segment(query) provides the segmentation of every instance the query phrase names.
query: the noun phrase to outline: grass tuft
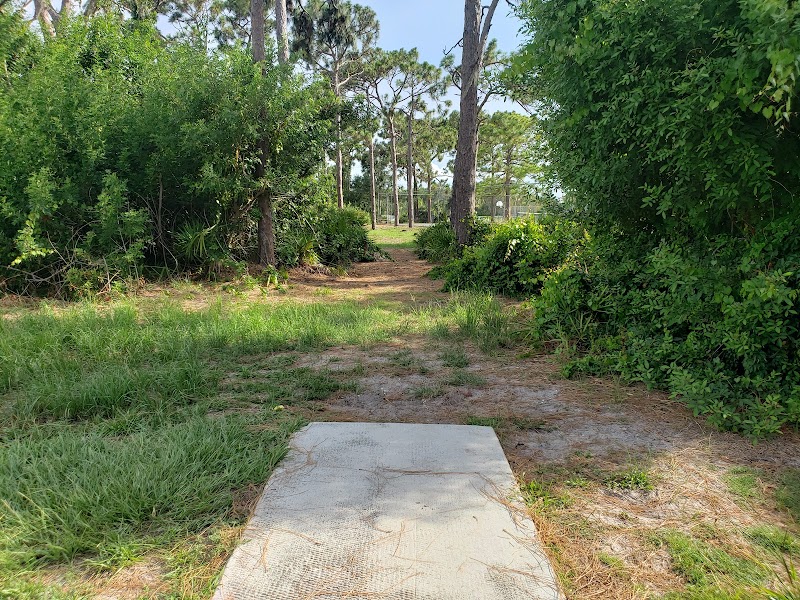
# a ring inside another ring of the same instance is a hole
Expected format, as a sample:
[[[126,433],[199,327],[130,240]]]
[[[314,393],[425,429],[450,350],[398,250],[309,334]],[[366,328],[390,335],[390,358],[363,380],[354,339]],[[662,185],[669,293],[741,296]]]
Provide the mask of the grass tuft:
[[[610,489],[632,491],[630,490],[648,491],[652,491],[654,487],[651,477],[647,471],[637,467],[631,467],[621,471],[609,475],[605,480],[605,485]]]
[[[0,508],[0,518],[4,525],[0,539],[0,552],[20,564],[69,560],[82,553],[114,554],[114,548],[122,548],[133,535],[171,536],[177,532],[201,528],[229,513],[232,503],[232,490],[250,483],[263,482],[284,454],[289,434],[301,424],[296,419],[287,419],[268,428],[259,427],[236,415],[222,418],[197,417],[187,422],[118,438],[105,437],[93,432],[81,436],[67,431],[41,439],[32,436],[7,442],[0,451],[0,495],[5,501]]]
[[[762,496],[761,487],[761,481],[757,472],[747,467],[734,467],[727,472],[723,477],[730,493],[740,500],[747,501],[759,500]]]
[[[698,592],[713,593],[722,592],[725,587],[736,589],[745,586],[757,586],[763,583],[768,574],[763,567],[750,560],[733,555],[721,548],[706,542],[698,540],[681,532],[672,530],[663,533],[659,536],[671,557],[674,571],[681,576]]]

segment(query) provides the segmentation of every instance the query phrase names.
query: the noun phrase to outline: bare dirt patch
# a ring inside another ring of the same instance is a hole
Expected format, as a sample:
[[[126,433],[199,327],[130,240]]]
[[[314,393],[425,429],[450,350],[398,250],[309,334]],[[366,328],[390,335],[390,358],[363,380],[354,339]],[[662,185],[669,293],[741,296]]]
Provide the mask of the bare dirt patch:
[[[288,296],[295,298],[313,298],[318,299],[322,296],[328,296],[333,299],[378,300],[405,302],[443,297],[441,291],[442,283],[424,276],[431,268],[430,263],[417,259],[412,250],[404,249],[395,249],[391,251],[392,261],[382,260],[369,263],[358,263],[349,268],[345,274],[340,276],[298,269],[290,273],[290,284],[288,288]]]
[[[674,529],[691,533],[697,527],[711,527],[746,556],[753,557],[741,532],[763,523],[796,532],[796,524],[773,502],[768,483],[761,498],[744,504],[727,487],[723,476],[733,468],[747,468],[764,474],[765,479],[786,467],[800,467],[800,436],[793,432],[755,445],[738,435],[716,431],[664,394],[603,379],[562,380],[556,361],[547,355],[521,359],[510,352],[488,357],[469,345],[464,349],[469,364],[461,368],[447,367],[442,357],[449,347],[418,338],[370,349],[339,348],[300,357],[298,365],[333,371],[359,366],[350,392],[338,393],[307,416],[316,420],[486,424],[495,428],[511,465],[522,481],[536,481],[552,487],[565,499],[563,507],[535,514],[544,540],[558,549],[553,558],[560,569],[571,572],[571,598],[645,598],[684,588],[665,549],[652,541],[661,532]],[[643,470],[652,482],[652,490],[612,489],[605,483],[609,475],[634,468]]]

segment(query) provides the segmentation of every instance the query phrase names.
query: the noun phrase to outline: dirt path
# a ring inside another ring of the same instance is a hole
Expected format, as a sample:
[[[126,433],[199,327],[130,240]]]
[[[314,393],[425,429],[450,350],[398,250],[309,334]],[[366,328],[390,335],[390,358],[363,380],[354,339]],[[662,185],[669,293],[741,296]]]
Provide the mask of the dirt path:
[[[413,251],[406,249],[395,249],[390,252],[392,261],[383,260],[367,263],[359,263],[352,266],[345,275],[338,277],[323,273],[316,273],[300,270],[293,271],[290,276],[291,284],[291,295],[297,297],[320,297],[320,290],[328,290],[333,298],[346,298],[362,300],[381,300],[407,302],[422,299],[441,299],[447,296],[441,292],[441,283],[424,276],[431,268],[430,264],[417,258]]]
[[[800,543],[784,534],[800,535],[795,519],[800,512],[800,435],[791,432],[756,445],[734,434],[717,432],[667,395],[608,379],[563,380],[558,357],[545,353],[530,355],[525,348],[504,349],[488,355],[461,338],[424,336],[408,333],[382,345],[334,347],[317,353],[291,354],[293,365],[319,371],[340,382],[342,390],[322,401],[290,404],[285,408],[313,421],[346,421],[477,424],[493,427],[530,503],[532,515],[569,599],[659,599],[670,593],[669,600],[709,598],[733,600],[757,596],[732,591],[764,580],[763,573],[781,569],[770,545],[781,544],[800,557]],[[406,249],[394,249],[393,260],[356,265],[342,276],[296,270],[280,292],[253,290],[231,296],[216,286],[190,286],[165,290],[188,310],[199,310],[214,302],[261,303],[350,301],[387,304],[402,311],[433,301],[444,307],[450,295],[441,292],[441,282],[424,277],[431,266]],[[141,597],[142,586],[131,583],[131,578],[155,575],[155,581],[165,573],[156,561],[150,568],[123,569],[109,580],[105,599],[132,600]],[[229,542],[207,563],[210,574],[221,567],[241,530],[232,529],[225,534]],[[743,580],[729,569],[745,563],[765,568],[757,582]],[[251,485],[234,503],[244,515],[261,490]],[[230,410],[258,412],[264,407],[255,401]],[[149,293],[159,299],[166,292],[153,287]],[[231,372],[229,384],[241,375]],[[254,365],[265,357],[252,356]],[[509,312],[517,305],[507,302]]]
[[[717,432],[667,395],[602,379],[562,380],[557,361],[548,354],[521,359],[516,350],[487,356],[468,344],[461,348],[425,338],[411,337],[369,350],[348,347],[302,356],[296,365],[325,370],[358,372],[353,388],[318,405],[309,417],[315,420],[486,424],[495,427],[511,464],[522,481],[536,481],[540,504],[553,504],[536,516],[545,541],[558,549],[554,557],[559,569],[570,572],[570,597],[623,598],[653,597],[685,586],[664,546],[651,542],[661,531],[676,530],[692,534],[696,527],[708,525],[718,531],[715,544],[748,552],[742,531],[765,524],[796,531],[796,524],[774,502],[775,482],[785,467],[800,467],[800,437],[792,432],[755,446],[738,435]],[[320,275],[306,275],[296,283],[292,295],[315,295],[325,285],[333,295],[407,302],[422,298],[442,298],[440,283],[423,277],[429,266],[405,249],[393,252],[395,261],[357,265],[346,277],[333,279]],[[730,473],[744,473],[755,482],[749,498],[740,497],[730,489]],[[610,485],[608,481],[638,473],[646,483],[631,487]]]

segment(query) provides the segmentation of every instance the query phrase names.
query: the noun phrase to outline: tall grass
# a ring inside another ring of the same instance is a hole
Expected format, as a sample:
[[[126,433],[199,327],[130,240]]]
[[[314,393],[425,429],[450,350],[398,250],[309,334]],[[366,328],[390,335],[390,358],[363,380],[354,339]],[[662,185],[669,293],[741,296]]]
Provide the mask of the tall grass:
[[[361,344],[387,339],[399,316],[381,305],[365,306],[345,302],[333,304],[299,304],[262,305],[226,310],[219,305],[205,311],[189,312],[170,306],[146,314],[129,305],[119,305],[104,313],[89,304],[58,314],[45,310],[14,321],[0,321],[0,386],[4,407],[17,420],[38,417],[76,419],[110,415],[119,410],[133,407],[145,411],[159,411],[187,404],[217,391],[220,360],[243,354],[261,354],[290,350],[312,350],[338,344]]]
[[[12,440],[4,445],[0,462],[0,495],[4,500],[0,513],[2,520],[1,549],[18,563],[64,560],[144,532],[162,535],[175,529],[196,530],[225,514],[231,507],[233,490],[252,482],[262,481],[284,455],[288,433],[298,424],[290,421],[271,429],[251,427],[240,417],[234,415],[223,418],[196,417],[186,422],[118,438],[104,436],[94,431],[81,435],[66,430],[45,438],[30,437]]]
[[[20,594],[23,569],[44,563],[63,562],[79,555],[104,556],[125,545],[160,544],[231,516],[233,491],[265,481],[284,453],[288,437],[301,423],[289,412],[272,408],[324,399],[341,384],[328,373],[292,366],[296,354],[338,345],[370,345],[410,332],[458,339],[471,338],[487,349],[503,345],[509,324],[501,306],[489,297],[459,294],[441,302],[414,306],[386,303],[331,302],[217,303],[204,310],[189,311],[165,302],[125,300],[109,306],[84,304],[56,310],[46,307],[11,318],[0,318],[0,599],[7,589]],[[248,405],[247,417],[235,414],[242,401]]]

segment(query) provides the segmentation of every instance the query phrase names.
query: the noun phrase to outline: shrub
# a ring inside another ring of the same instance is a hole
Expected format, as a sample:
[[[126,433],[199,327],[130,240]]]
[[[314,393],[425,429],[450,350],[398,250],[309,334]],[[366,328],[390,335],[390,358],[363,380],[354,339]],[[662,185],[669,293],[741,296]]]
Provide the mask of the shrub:
[[[427,260],[431,262],[445,262],[457,256],[457,246],[455,234],[449,222],[443,221],[423,229],[415,234],[415,240],[416,248],[415,252],[420,259]]]
[[[346,266],[354,262],[364,262],[373,261],[380,257],[388,256],[380,250],[376,244],[369,239],[365,226],[369,221],[369,216],[363,211],[350,207],[339,209],[335,207],[327,207],[320,218],[316,235],[316,252],[323,264],[335,266]]]
[[[790,223],[776,222],[759,236],[749,240],[726,235],[696,240],[687,238],[664,241],[646,250],[636,246],[642,242],[608,234],[594,240],[578,255],[551,272],[544,281],[540,294],[531,301],[534,309],[533,336],[540,341],[554,340],[583,355],[566,370],[573,372],[618,372],[626,379],[669,390],[673,396],[682,400],[698,415],[705,415],[714,425],[758,438],[773,434],[784,425],[800,426],[800,365],[797,358],[800,347],[800,243],[790,232]]]
[[[254,258],[258,212],[251,201],[264,182],[257,180],[258,139],[268,139],[273,146],[264,175],[277,199],[276,228],[278,234],[290,228],[317,198],[303,192],[322,170],[320,156],[331,131],[327,96],[321,82],[313,83],[276,65],[256,70],[247,51],[241,48],[218,48],[211,52],[188,43],[165,43],[153,24],[104,16],[72,19],[59,24],[58,36],[44,43],[20,30],[19,21],[0,11],[0,79],[0,147],[4,149],[0,163],[0,279],[5,279],[10,290],[81,295],[141,274],[143,268],[218,271],[217,265]],[[294,212],[287,215],[282,206],[290,205]]]
[[[515,220],[496,226],[482,245],[465,248],[461,257],[446,265],[442,271],[445,279],[445,288],[449,290],[462,289],[483,289],[516,298],[528,297],[538,291],[550,270],[558,266],[568,255],[577,251],[585,241],[585,234],[582,228],[573,222],[550,219],[538,222],[533,218]]]

